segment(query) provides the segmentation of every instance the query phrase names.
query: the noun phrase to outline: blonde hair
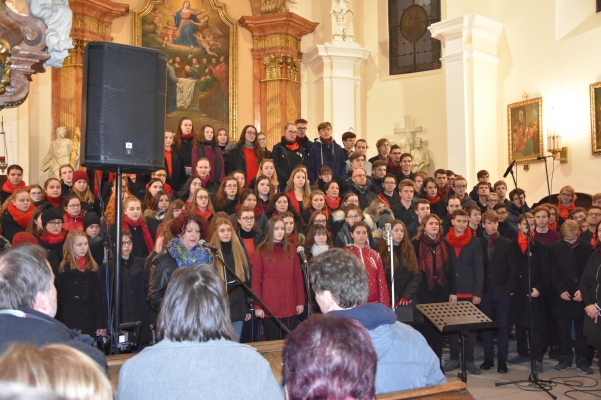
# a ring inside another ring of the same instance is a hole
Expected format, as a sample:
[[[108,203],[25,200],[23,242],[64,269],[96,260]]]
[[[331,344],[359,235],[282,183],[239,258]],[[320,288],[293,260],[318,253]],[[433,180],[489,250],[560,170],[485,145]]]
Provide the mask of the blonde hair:
[[[84,237],[88,242],[88,237],[83,231],[79,230],[72,230],[67,234],[63,248],[63,259],[60,264],[59,269],[60,272],[64,272],[64,269],[67,262],[69,262],[71,270],[78,268],[76,258],[73,251],[76,237]],[[91,254],[89,246],[85,256],[85,269],[89,270],[94,272],[98,270],[98,266]]]
[[[221,243],[218,232],[220,225],[228,225],[231,229],[232,232],[231,237],[231,242],[236,274],[239,278],[245,280],[250,277],[249,268],[249,262],[244,249],[235,231],[233,224],[229,218],[220,218],[215,222],[210,244],[211,244],[221,250]]]
[[[12,192],[12,193],[5,201],[0,208],[0,215],[5,212],[8,208],[8,205],[17,198],[18,195],[24,193],[28,195],[29,197],[29,194],[27,190],[23,189],[17,189]],[[34,202],[30,202],[31,205]]]
[[[116,221],[116,209],[115,204],[116,190],[116,178],[113,182],[113,191],[106,205],[106,209],[104,214],[107,222],[110,225],[114,225]],[[125,192],[128,197],[133,195],[130,193],[127,185],[128,183],[127,177],[123,176],[122,179],[122,184],[125,184],[125,188],[126,188]]]
[[[258,179],[261,175],[263,175],[262,171],[262,167],[263,167],[265,163],[270,163],[272,164],[274,168],[274,172],[271,178],[270,179],[270,183],[272,186],[277,188],[279,186],[279,182],[277,177],[277,173],[275,170],[275,164],[273,159],[265,158],[264,158],[259,165],[256,177],[254,178]],[[256,181],[255,183],[255,189],[256,187]]]
[[[73,348],[63,344],[50,344],[37,348],[31,345],[13,343],[0,358],[0,380],[20,383],[41,389],[51,391],[70,400],[113,400],[113,390],[110,382],[97,363],[88,356]]]
[[[199,187],[194,191],[192,201],[190,201],[190,203],[186,208],[189,210],[194,212],[197,208],[198,207],[196,202],[197,200],[198,193],[201,191],[205,192],[208,197],[209,197],[207,207],[211,212],[213,214],[215,214],[215,211],[213,205],[212,206],[211,196],[210,192],[204,187]]]
[[[308,176],[306,171],[306,167],[302,166],[297,166],[292,172],[286,188],[286,192],[295,191],[294,183],[294,179],[297,174],[301,172],[305,174],[305,183],[302,189],[303,193],[302,192],[303,202],[303,208],[305,208],[308,203],[310,206],[310,197],[311,193]]]

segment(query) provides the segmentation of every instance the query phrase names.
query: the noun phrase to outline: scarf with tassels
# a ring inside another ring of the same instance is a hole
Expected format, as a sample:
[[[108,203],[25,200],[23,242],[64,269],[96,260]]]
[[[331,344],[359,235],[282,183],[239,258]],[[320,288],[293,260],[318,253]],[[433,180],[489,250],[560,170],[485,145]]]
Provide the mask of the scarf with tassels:
[[[9,213],[16,222],[23,228],[27,227],[31,219],[31,217],[36,207],[31,203],[29,209],[25,212],[19,210],[11,203],[8,204],[8,209],[7,209]]]
[[[565,220],[567,220],[569,216],[570,211],[571,211],[575,208],[575,204],[572,202],[567,205],[568,206],[563,206],[562,202],[560,200],[558,203],[559,215]]]
[[[495,242],[499,237],[500,235],[498,231],[490,235],[489,236],[485,230],[483,233],[483,238],[488,241],[487,242],[487,254],[489,261],[492,260],[493,253],[495,248]]]
[[[21,189],[25,190],[26,188],[27,190],[26,182],[22,181],[17,185],[13,185],[7,180],[2,186],[2,190],[7,193],[12,194],[14,190]]]
[[[143,218],[141,217],[136,221],[131,220],[128,216],[123,216],[123,224],[122,228],[126,230],[131,232],[131,228],[135,228],[140,227],[142,231],[143,237],[148,249],[149,253],[153,253],[152,252],[154,248],[154,243],[151,235],[145,223]]]
[[[425,234],[423,234],[420,239],[419,262],[420,269],[425,272],[429,290],[433,290],[434,286],[434,276],[437,276],[436,282],[442,286],[444,281],[444,276],[449,264],[449,256],[446,246],[441,241],[441,236],[439,233],[434,240]]]

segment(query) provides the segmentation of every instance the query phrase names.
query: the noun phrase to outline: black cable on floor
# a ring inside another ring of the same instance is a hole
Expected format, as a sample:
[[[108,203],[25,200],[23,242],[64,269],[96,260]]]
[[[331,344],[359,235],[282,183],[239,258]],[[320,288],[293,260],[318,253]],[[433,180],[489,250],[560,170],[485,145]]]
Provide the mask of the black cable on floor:
[[[569,398],[575,400],[580,400],[568,394],[569,393],[575,393],[579,392],[584,393],[596,397],[601,398],[601,395],[592,392],[597,392],[601,393],[601,389],[586,389],[596,387],[599,381],[593,377],[583,376],[580,375],[578,376],[555,378],[551,378],[548,380],[558,385],[563,385],[569,387],[571,390],[564,392],[564,395]],[[581,380],[588,380],[595,383],[591,385],[586,385],[584,381],[578,381]]]

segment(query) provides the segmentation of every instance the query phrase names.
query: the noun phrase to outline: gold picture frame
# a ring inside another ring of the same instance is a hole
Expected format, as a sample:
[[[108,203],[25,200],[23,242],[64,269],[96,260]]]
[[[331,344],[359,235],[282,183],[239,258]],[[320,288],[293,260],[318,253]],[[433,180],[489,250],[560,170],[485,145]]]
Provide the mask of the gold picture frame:
[[[515,161],[520,164],[526,164],[534,162],[539,162],[537,156],[544,156],[544,142],[542,122],[542,97],[536,98],[515,103],[509,104],[507,108],[508,138],[508,156],[509,162]]]
[[[228,16],[225,5],[217,0],[148,0],[141,8],[133,11],[132,37],[134,45],[151,48],[166,53],[178,78],[177,94],[171,96],[168,82],[166,128],[174,132],[181,117],[186,116],[192,119],[195,131],[199,131],[202,125],[209,124],[213,126],[216,134],[218,128],[227,128],[231,139],[236,138],[238,96],[237,87],[238,52],[237,39],[237,23]],[[173,104],[173,96],[175,96],[176,106],[174,111]],[[195,82],[178,81],[185,75],[182,79]],[[185,98],[180,97],[181,93],[185,93]],[[179,64],[175,61],[179,56]]]
[[[591,150],[593,155],[601,155],[601,82],[590,84],[590,103],[591,125]]]

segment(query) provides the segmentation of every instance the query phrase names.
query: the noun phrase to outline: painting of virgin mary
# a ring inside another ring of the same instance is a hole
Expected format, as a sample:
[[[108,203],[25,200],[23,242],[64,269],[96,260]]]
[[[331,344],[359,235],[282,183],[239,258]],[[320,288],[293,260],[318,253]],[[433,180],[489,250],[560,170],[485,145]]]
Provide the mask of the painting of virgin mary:
[[[183,4],[181,9],[175,13],[170,14],[175,17],[175,25],[178,29],[175,35],[176,38],[173,42],[173,44],[179,44],[194,47],[200,47],[195,35],[198,31],[199,19],[196,17],[205,11],[204,9],[198,10],[190,8],[190,1],[186,0]]]

